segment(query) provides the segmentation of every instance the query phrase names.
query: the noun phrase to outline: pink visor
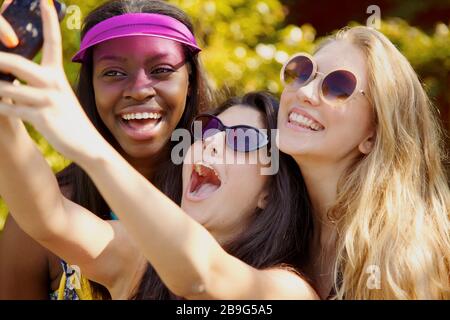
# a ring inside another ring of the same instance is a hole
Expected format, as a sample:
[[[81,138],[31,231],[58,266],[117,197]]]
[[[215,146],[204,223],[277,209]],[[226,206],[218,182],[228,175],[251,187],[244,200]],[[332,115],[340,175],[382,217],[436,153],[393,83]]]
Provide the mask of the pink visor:
[[[92,47],[105,41],[122,37],[135,36],[146,36],[163,38],[175,41],[184,44],[190,49],[194,55],[201,51],[196,42],[195,38],[189,29],[182,23],[176,19],[162,14],[144,13],[131,13],[117,16],[110,18],[99,23],[87,32],[81,42],[80,49],[72,59],[73,62],[85,62],[87,50]]]

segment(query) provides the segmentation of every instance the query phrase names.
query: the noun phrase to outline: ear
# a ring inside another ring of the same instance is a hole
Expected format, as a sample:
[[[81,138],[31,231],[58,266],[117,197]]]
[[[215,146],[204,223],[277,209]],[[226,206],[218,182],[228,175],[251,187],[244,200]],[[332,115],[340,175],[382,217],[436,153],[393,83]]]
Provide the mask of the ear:
[[[375,142],[375,130],[372,130],[370,134],[359,144],[358,148],[361,153],[365,155],[369,154],[372,150],[374,146]]]
[[[269,194],[267,189],[265,189],[265,190],[261,192],[258,198],[258,200],[257,207],[261,209],[265,209],[267,205],[268,201],[268,196]]]

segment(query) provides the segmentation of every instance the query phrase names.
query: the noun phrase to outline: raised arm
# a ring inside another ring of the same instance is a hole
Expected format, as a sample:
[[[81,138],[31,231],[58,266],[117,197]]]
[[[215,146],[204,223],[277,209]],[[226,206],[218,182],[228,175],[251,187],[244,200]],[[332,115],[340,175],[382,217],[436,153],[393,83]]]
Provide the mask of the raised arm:
[[[16,224],[13,218],[9,216],[6,221],[4,229],[0,234],[0,279],[0,300],[5,299],[48,299],[49,291],[49,262],[47,258],[49,252],[30,237]],[[19,42],[16,35],[7,21],[0,14],[0,39],[5,46],[10,47],[15,47]],[[2,14],[11,1],[9,0],[3,2],[0,11]]]
[[[145,257],[149,260],[165,283],[175,294],[191,299],[311,299],[316,297],[314,292],[308,284],[295,274],[281,269],[257,270],[225,252],[208,231],[184,212],[178,206],[151,184],[122,158],[114,149],[104,144],[89,153],[76,155],[75,159],[91,177],[108,203],[119,217],[129,233],[137,242]],[[101,138],[96,137],[100,146]]]
[[[65,198],[61,193],[55,177],[49,166],[29,136],[22,122],[17,119],[0,116],[0,146],[2,153],[0,160],[0,193],[8,205],[11,213],[21,228],[37,241],[71,264],[79,266],[85,276],[104,285],[112,291],[122,276],[132,264],[132,259],[137,260],[137,251],[120,224],[102,220],[89,211]]]
[[[12,214],[19,226],[41,244],[71,264],[78,266],[86,277],[106,286],[114,297],[126,298],[133,287],[137,270],[142,263],[139,259],[141,255],[134,244],[130,239],[120,223],[104,221],[89,211],[65,198],[60,191],[57,181],[49,166],[29,136],[22,122],[16,118],[8,116],[13,114],[7,111],[6,116],[0,116],[0,146],[2,153],[0,160],[0,194],[6,201]],[[50,7],[48,1],[41,1],[41,8],[43,17],[53,16],[53,25],[44,24],[44,35],[46,43],[43,49],[42,69],[45,65],[49,70],[39,70],[39,66],[23,58],[10,54],[0,53],[0,68],[3,72],[12,73],[11,66],[7,66],[11,57],[19,58],[22,65],[21,71],[15,76],[26,81],[28,85],[41,87],[45,82],[43,77],[47,74],[53,83],[57,83],[59,79],[65,79],[62,64],[61,50],[55,52],[54,46],[60,46],[60,37],[51,32],[51,28],[59,30],[59,24],[54,8]],[[16,112],[20,110],[21,99],[15,99],[17,94],[30,94],[27,90],[28,86],[17,86],[0,80],[0,95],[3,99],[0,104],[13,106]],[[27,96],[28,101],[37,101],[41,103],[54,96],[61,97],[57,94],[40,95],[34,92]],[[6,21],[0,17],[0,38],[4,43],[5,28]],[[27,73],[31,70],[38,73],[30,77]],[[56,65],[62,73],[52,72]],[[71,92],[70,86],[65,83],[67,89]],[[68,97],[76,101],[73,94]],[[14,100],[14,105],[6,103]],[[59,102],[68,103],[67,99]],[[79,128],[74,127],[75,132]]]

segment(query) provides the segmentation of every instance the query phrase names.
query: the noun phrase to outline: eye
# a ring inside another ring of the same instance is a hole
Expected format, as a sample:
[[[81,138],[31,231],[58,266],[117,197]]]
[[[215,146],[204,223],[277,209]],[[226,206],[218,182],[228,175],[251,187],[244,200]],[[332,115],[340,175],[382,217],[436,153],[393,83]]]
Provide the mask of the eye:
[[[110,70],[105,72],[104,71],[103,76],[108,77],[118,77],[125,76],[126,74],[120,71],[116,70]]]
[[[173,68],[166,66],[162,66],[164,67],[160,67],[154,68],[151,72],[151,74],[158,76],[160,76],[169,75],[175,71]]]

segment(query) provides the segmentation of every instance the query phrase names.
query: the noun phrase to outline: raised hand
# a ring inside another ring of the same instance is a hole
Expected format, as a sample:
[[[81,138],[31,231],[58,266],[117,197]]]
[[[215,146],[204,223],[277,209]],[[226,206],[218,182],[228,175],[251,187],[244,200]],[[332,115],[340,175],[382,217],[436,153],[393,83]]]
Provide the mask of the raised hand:
[[[64,73],[62,51],[61,36],[58,18],[52,0],[40,0],[43,23],[44,40],[42,60],[40,65],[18,55],[0,52],[0,72],[9,73],[28,84],[18,86],[0,80],[0,97],[5,98],[0,104],[0,114],[19,118],[32,124],[36,129],[42,133],[53,146],[68,157],[74,160],[80,152],[94,152],[99,142],[102,138],[87,117],[80,105]]]

